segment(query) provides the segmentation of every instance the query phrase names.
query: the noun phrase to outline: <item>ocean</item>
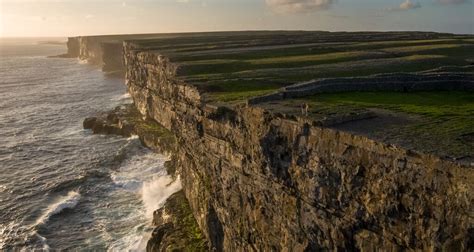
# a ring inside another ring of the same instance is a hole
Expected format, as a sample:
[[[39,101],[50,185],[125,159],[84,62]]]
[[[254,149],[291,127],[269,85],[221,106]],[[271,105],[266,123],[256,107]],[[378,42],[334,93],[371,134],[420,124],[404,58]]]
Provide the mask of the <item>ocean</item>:
[[[126,138],[115,136],[94,135],[81,127],[83,119],[119,105],[132,102],[127,94],[123,80],[107,77],[97,68],[75,59],[50,58],[46,57],[65,53],[66,45],[38,43],[39,39],[1,39],[0,44],[0,250],[75,250],[144,251],[151,230],[152,211],[159,208],[169,195],[180,189],[180,183],[167,176],[163,165],[168,157],[154,153],[143,147],[137,137]]]

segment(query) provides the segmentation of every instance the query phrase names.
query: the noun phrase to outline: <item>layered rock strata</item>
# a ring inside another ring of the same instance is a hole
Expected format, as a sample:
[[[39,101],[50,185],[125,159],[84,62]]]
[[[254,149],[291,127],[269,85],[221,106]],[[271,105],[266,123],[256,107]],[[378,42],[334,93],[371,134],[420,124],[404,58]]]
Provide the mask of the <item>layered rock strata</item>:
[[[365,137],[357,136],[331,129],[314,126],[300,118],[289,119],[269,113],[258,107],[238,106],[232,108],[207,106],[197,89],[176,77],[178,65],[159,53],[141,49],[132,43],[125,43],[126,84],[137,108],[142,115],[159,123],[176,135],[177,145],[175,161],[183,184],[184,192],[199,226],[215,251],[265,251],[372,250],[376,248],[383,250],[467,250],[473,246],[474,221],[472,217],[473,185],[474,173],[472,169],[427,155],[376,142]]]
[[[120,135],[126,137],[130,137],[134,135],[138,136],[142,143],[147,147],[156,152],[164,154],[171,154],[175,152],[176,144],[175,136],[154,121],[152,120],[144,120],[133,105],[132,103],[128,105],[121,105],[111,111],[100,114],[94,117],[86,118],[83,123],[83,127],[86,129],[90,129],[95,134],[109,134]]]

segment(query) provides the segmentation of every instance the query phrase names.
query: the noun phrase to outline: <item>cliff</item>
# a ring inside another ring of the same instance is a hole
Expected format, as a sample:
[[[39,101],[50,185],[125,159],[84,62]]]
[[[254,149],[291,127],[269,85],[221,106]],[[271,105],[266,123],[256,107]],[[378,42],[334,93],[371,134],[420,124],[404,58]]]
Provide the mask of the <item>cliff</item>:
[[[473,173],[471,169],[431,156],[376,142],[362,136],[357,136],[331,129],[313,126],[301,118],[290,119],[267,112],[258,107],[238,106],[231,108],[206,105],[199,90],[176,76],[179,65],[157,52],[142,50],[133,43],[125,43],[126,83],[137,107],[142,114],[155,120],[176,134],[178,145],[176,154],[178,171],[181,177],[185,194],[190,203],[200,228],[217,251],[278,250],[302,251],[329,250],[374,250],[431,249],[464,250],[472,246],[473,219],[472,210]]]
[[[124,40],[141,39],[154,38],[163,36],[163,34],[126,34],[122,35],[85,36],[69,37],[67,44],[67,54],[62,56],[76,58],[98,66],[106,73],[117,76],[122,77],[124,73],[123,56],[122,52]]]
[[[282,69],[269,71],[259,69],[254,72],[245,69],[249,65],[235,64],[226,69],[218,66],[226,64],[222,60],[209,63],[205,57],[229,51],[243,53],[241,47],[259,45],[271,49],[286,44],[317,42],[321,40],[329,42],[351,40],[344,34],[331,34],[325,37],[318,33],[281,33],[269,40],[266,32],[247,36],[243,33],[229,34],[215,34],[202,38],[200,34],[141,42],[125,40],[123,50],[126,84],[136,107],[146,121],[156,121],[175,135],[176,143],[172,162],[182,181],[184,194],[200,229],[214,251],[304,251],[337,250],[387,251],[406,250],[435,250],[462,251],[474,248],[474,221],[472,217],[473,185],[474,174],[472,167],[464,166],[443,159],[334,129],[321,127],[304,117],[271,112],[261,107],[244,104],[210,104],[209,99],[209,87],[201,83],[222,77],[214,72],[222,71],[226,78],[246,81],[239,74],[259,78],[269,73],[281,74]],[[180,217],[174,217],[167,223],[162,221],[163,212],[184,199],[178,195],[173,197],[164,208],[155,213],[155,224],[159,225],[148,247],[151,250],[167,250],[160,246],[174,239],[162,240],[169,233],[169,227],[176,226]],[[184,56],[176,52],[188,50],[182,44],[197,47],[195,40],[205,43],[222,40],[223,44],[213,45],[205,44],[206,51],[201,54],[192,52]],[[418,34],[390,33],[391,38],[437,38],[437,33]],[[363,35],[370,41],[381,39],[387,35],[375,33]],[[190,77],[196,66],[211,72]],[[199,59],[197,64],[189,63],[191,58]],[[98,53],[83,53],[89,57]],[[228,70],[243,70],[235,74]],[[71,43],[71,50],[75,50],[75,43]]]

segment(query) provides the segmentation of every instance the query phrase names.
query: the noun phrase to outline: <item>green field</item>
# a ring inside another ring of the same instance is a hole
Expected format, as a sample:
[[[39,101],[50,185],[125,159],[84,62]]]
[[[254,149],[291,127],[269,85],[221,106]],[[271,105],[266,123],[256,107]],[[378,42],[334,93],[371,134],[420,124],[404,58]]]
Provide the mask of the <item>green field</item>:
[[[421,115],[435,119],[443,119],[457,117],[466,117],[474,115],[474,94],[462,92],[419,92],[409,93],[387,92],[352,92],[348,93],[341,93],[323,94],[310,97],[309,100],[315,103],[328,106],[335,105],[345,105],[355,107],[374,107],[393,110],[396,111]],[[471,129],[474,130],[474,120],[473,123]]]
[[[474,41],[471,37],[448,35],[440,35],[430,39],[415,39],[397,40],[377,41],[364,41],[353,35],[349,33],[337,35],[346,42],[338,42],[337,39],[320,42],[321,37],[301,35],[300,41],[286,44],[284,39],[268,35],[250,36],[218,37],[213,40],[209,38],[187,38],[183,41],[172,41],[178,43],[172,46],[163,42],[155,46],[152,50],[162,51],[180,66],[179,76],[182,80],[195,85],[207,93],[210,101],[223,102],[233,102],[268,93],[287,85],[318,78],[350,77],[399,72],[416,72],[429,70],[447,66],[465,66],[474,61]]]
[[[474,134],[474,93],[456,92],[423,92],[407,93],[385,92],[356,92],[352,93],[343,93],[325,94],[309,97],[303,101],[310,103],[310,107],[328,114],[342,112],[359,111],[362,109],[377,108],[417,117],[419,119],[406,125],[397,125],[395,128],[388,124],[385,129],[377,134],[386,136],[392,139],[418,139],[412,143],[414,148],[456,157],[462,156],[467,154],[472,155],[474,146],[469,140],[463,138],[463,136]]]

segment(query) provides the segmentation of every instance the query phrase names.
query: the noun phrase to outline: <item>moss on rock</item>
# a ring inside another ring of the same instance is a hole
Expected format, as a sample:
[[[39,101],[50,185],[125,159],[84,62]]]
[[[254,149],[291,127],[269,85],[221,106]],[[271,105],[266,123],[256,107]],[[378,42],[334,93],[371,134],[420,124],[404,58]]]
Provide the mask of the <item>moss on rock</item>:
[[[208,251],[208,245],[194,218],[193,213],[183,192],[184,191],[179,191],[168,198],[168,199],[163,207],[154,213],[154,219],[153,223],[157,226],[153,232],[152,236],[147,245],[147,251]]]

